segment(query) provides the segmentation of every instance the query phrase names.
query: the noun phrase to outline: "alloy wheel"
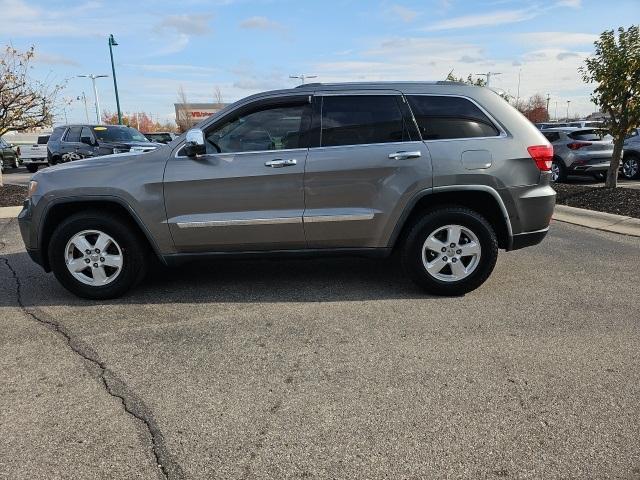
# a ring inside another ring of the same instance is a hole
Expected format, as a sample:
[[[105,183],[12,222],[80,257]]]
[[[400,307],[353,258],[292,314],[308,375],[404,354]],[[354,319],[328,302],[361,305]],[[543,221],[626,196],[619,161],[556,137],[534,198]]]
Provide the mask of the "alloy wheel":
[[[640,170],[640,165],[638,161],[635,157],[630,157],[624,160],[622,167],[623,175],[626,178],[631,179],[635,178]]]
[[[438,228],[429,235],[422,246],[422,262],[427,273],[438,280],[446,282],[455,282],[465,279],[473,273],[479,264],[481,255],[481,246],[477,237],[469,228],[459,225],[447,225]]]
[[[84,284],[94,286],[104,286],[114,281],[122,271],[123,265],[123,254],[122,250],[116,241],[106,233],[96,230],[86,230],[78,233],[71,238],[65,247],[65,262],[68,270],[75,279]]]

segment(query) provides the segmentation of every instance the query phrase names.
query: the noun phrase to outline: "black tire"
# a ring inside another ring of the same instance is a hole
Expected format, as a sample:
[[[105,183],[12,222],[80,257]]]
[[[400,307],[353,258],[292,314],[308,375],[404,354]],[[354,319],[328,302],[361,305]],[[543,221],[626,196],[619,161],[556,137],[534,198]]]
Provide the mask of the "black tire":
[[[31,173],[34,173],[38,171],[38,167],[40,167],[36,164],[27,164],[26,166],[27,170]]]
[[[567,178],[567,170],[563,160],[555,156],[552,161],[552,171],[556,166],[558,169],[558,174],[557,178],[553,181],[556,183],[562,183],[566,182]]]
[[[404,243],[401,256],[404,269],[411,279],[428,292],[433,294],[454,296],[463,295],[477,288],[484,283],[494,269],[497,260],[498,248],[498,241],[494,230],[484,217],[472,210],[462,207],[451,206],[439,208],[428,213],[415,223],[409,232]],[[440,228],[447,225],[459,225],[471,231],[477,238],[481,249],[479,262],[473,271],[466,277],[458,281],[444,281],[436,278],[428,273],[423,262],[423,246],[428,236]]]
[[[135,227],[131,222],[111,213],[104,213],[88,210],[73,215],[64,221],[55,229],[50,240],[48,249],[49,261],[54,274],[58,280],[66,289],[80,297],[99,300],[115,298],[121,296],[136,285],[144,276],[148,264],[146,242],[137,232]],[[85,284],[75,278],[67,268],[65,258],[65,248],[72,237],[83,230],[96,230],[106,233],[116,241],[122,250],[122,269],[114,280],[104,286],[94,286]]]
[[[631,180],[640,179],[640,157],[633,154],[629,154],[624,157],[622,164],[621,173],[624,178]]]

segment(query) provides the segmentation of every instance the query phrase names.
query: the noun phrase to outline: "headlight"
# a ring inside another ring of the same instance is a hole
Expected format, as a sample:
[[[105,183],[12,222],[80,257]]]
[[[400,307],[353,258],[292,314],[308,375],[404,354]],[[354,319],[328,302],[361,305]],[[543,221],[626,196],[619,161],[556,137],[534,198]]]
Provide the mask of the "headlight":
[[[29,199],[34,195],[37,189],[38,183],[37,181],[31,180],[29,183],[27,197]]]

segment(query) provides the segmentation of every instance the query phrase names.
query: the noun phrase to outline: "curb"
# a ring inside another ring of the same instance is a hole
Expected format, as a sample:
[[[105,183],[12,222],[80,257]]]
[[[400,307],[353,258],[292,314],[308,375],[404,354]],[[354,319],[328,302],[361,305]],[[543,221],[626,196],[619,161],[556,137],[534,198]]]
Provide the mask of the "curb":
[[[22,209],[22,206],[16,206],[14,207],[0,207],[0,219],[15,218],[16,218]]]
[[[606,213],[562,205],[556,205],[552,219],[559,221],[564,222],[604,231],[632,236],[640,237],[640,219],[631,217]]]

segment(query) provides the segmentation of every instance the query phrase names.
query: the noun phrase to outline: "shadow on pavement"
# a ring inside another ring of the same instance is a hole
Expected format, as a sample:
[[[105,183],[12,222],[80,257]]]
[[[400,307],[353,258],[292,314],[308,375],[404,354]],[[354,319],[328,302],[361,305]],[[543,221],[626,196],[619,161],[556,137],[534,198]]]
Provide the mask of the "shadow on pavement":
[[[431,298],[409,280],[404,274],[397,258],[380,259],[352,258],[237,260],[204,261],[173,268],[154,265],[145,279],[131,292],[123,298],[101,302],[97,302],[78,298],[64,289],[51,273],[47,274],[38,266],[34,264],[25,252],[1,255],[7,259],[20,278],[22,303],[27,307],[33,306],[110,304],[217,303],[308,302],[359,301],[405,298]],[[3,283],[12,282],[11,273],[4,265],[0,265],[0,279]],[[0,298],[0,306],[16,306],[16,298]]]

